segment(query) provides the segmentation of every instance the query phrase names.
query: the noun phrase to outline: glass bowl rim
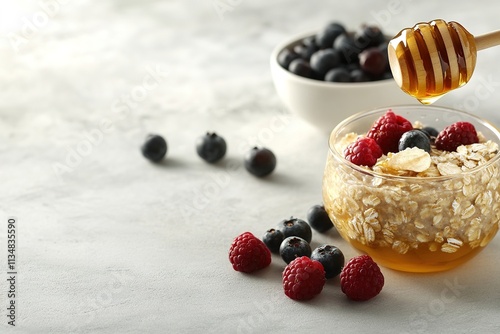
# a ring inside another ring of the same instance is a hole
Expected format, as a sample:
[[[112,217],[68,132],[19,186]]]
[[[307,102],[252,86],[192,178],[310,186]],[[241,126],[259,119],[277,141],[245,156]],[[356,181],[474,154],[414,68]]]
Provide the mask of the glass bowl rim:
[[[350,116],[337,124],[331,132],[328,141],[329,152],[337,162],[347,166],[360,173],[379,178],[389,180],[409,181],[416,182],[443,181],[463,178],[466,175],[474,174],[492,165],[500,159],[500,149],[496,155],[484,164],[458,174],[423,177],[411,176],[404,176],[380,173],[362,166],[358,166],[344,158],[342,152],[340,152],[333,146],[332,137],[337,134],[348,125],[358,120],[377,113],[391,109],[400,110],[416,109],[420,110],[425,109],[431,109],[444,111],[466,116],[490,130],[496,137],[496,142],[500,147],[500,130],[495,127],[491,122],[481,117],[468,112],[448,107],[439,106],[409,105],[393,105],[395,106],[382,107],[359,112]],[[486,138],[491,140],[491,138]]]

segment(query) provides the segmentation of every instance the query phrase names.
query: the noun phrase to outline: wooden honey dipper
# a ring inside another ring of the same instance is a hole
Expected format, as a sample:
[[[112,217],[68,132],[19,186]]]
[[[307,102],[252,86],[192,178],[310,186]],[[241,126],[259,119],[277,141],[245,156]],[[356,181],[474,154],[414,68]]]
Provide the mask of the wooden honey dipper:
[[[447,23],[443,20],[438,19],[427,23],[420,23],[411,28],[404,29],[389,42],[388,49],[389,63],[395,80],[402,90],[414,97],[424,104],[431,104],[444,94],[465,84],[469,81],[475,68],[477,51],[500,44],[500,30],[479,36],[473,36],[463,26],[456,22]]]

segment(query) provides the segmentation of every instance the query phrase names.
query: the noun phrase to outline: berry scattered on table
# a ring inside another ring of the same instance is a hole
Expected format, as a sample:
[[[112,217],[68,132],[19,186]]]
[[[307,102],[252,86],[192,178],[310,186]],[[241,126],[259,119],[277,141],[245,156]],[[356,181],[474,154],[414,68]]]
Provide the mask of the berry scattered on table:
[[[464,122],[460,121],[452,124],[447,127],[440,132],[437,136],[435,140],[435,144],[436,148],[440,150],[450,151],[455,151],[459,146],[473,144],[479,142],[475,126],[468,122]]]
[[[307,220],[312,228],[318,232],[323,233],[329,230],[334,226],[327,213],[323,205],[314,205],[308,210],[307,215]]]
[[[291,236],[284,239],[280,246],[279,252],[282,258],[287,264],[299,257],[305,256],[308,257],[311,255],[311,247],[307,241],[299,237],[295,236]]]
[[[272,253],[279,253],[280,246],[282,242],[284,239],[284,237],[281,231],[273,228],[268,230],[267,230],[262,239],[264,243]]]
[[[383,152],[379,145],[375,141],[374,139],[367,137],[359,137],[357,140],[347,146],[344,151],[344,157],[349,161],[359,166],[365,166],[370,167],[376,164],[378,158],[382,156]]]
[[[349,298],[356,301],[366,301],[378,295],[382,289],[384,284],[384,277],[378,265],[374,262],[370,256],[366,255],[363,255],[352,258],[345,266],[340,274],[341,289],[347,296]]]
[[[158,162],[162,160],[165,156],[167,152],[167,144],[165,140],[162,136],[154,134],[149,134],[144,143],[141,147],[141,151],[144,157],[153,162]]]
[[[431,143],[430,138],[424,131],[417,129],[404,132],[399,141],[398,148],[399,151],[403,151],[407,148],[411,148],[416,147],[421,149],[427,152],[431,152]]]
[[[400,115],[396,115],[392,110],[389,110],[376,121],[368,132],[366,136],[375,140],[382,150],[384,154],[391,152],[397,152],[399,140],[404,133],[413,129],[412,123]]]
[[[312,231],[310,226],[307,222],[303,220],[298,218],[291,217],[288,219],[283,220],[278,224],[277,229],[281,231],[285,239],[286,238],[292,236],[297,236],[303,239],[309,243],[312,238]]]
[[[247,171],[256,176],[261,177],[265,176],[271,173],[275,169],[277,162],[276,158],[273,152],[266,148],[262,148],[254,147],[249,151],[245,157],[244,161],[244,165]]]
[[[226,152],[227,146],[225,140],[220,136],[215,133],[211,133],[207,132],[205,136],[199,137],[196,143],[196,150],[199,156],[204,160],[210,163],[213,163],[223,158]]]
[[[341,273],[345,261],[344,256],[340,249],[334,246],[328,245],[322,245],[313,250],[311,254],[310,258],[319,262],[323,265],[325,272],[325,277],[328,279],[333,278],[337,276]]]
[[[235,238],[230,247],[229,254],[229,258],[234,270],[247,273],[250,273],[269,266],[271,262],[271,253],[265,244],[259,239],[249,232],[245,232]]]
[[[304,256],[296,259],[289,263],[285,268],[282,275],[282,282],[285,294],[290,298],[296,300],[306,300],[311,299],[320,293],[322,290],[326,281],[323,267],[321,263]]]

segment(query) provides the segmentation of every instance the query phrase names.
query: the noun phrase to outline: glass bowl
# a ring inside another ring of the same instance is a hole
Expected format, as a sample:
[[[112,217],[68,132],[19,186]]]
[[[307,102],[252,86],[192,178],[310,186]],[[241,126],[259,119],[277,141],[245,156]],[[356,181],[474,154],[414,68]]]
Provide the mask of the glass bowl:
[[[500,155],[497,147],[490,145],[487,161],[456,174],[421,177],[378,173],[368,168],[355,165],[343,158],[343,138],[350,133],[365,134],[377,118],[386,113],[389,107],[356,114],[339,123],[330,134],[329,151],[323,179],[323,197],[325,207],[341,236],[355,248],[369,255],[381,265],[397,270],[411,272],[434,272],[450,269],[467,261],[481,251],[494,237],[498,231],[500,218]],[[440,107],[428,106],[397,106],[389,109],[404,117],[414,124],[419,121],[423,126],[431,126],[439,130],[457,121],[468,121],[488,140],[500,144],[500,134],[496,128],[486,121],[468,113]],[[479,144],[470,150],[480,149]]]

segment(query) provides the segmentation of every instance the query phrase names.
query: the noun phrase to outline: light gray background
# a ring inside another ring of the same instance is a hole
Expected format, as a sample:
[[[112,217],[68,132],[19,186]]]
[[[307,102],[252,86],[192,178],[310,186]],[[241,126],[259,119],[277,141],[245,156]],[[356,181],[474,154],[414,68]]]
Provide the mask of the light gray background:
[[[226,254],[233,237],[246,230],[259,235],[290,215],[304,218],[308,207],[321,201],[321,181],[327,148],[325,135],[287,113],[277,98],[270,76],[268,57],[274,45],[294,34],[318,28],[332,20],[340,20],[352,29],[364,22],[378,23],[389,34],[418,22],[440,18],[461,22],[473,35],[500,29],[498,1],[288,1],[240,0],[125,1],[45,0],[45,11],[38,1],[1,1],[0,6],[0,199],[0,244],[1,332],[36,333],[170,333],[193,332],[224,333],[302,332],[375,333],[493,333],[500,328],[499,312],[500,294],[500,244],[498,236],[476,259],[453,271],[429,275],[406,274],[385,269],[386,285],[380,296],[367,303],[350,303],[341,292],[337,279],[327,283],[322,294],[310,302],[297,303],[284,296],[281,285],[282,260],[274,256],[272,266],[254,275],[243,275],[232,270]],[[469,110],[500,124],[500,70],[498,62],[500,47],[480,52],[475,76],[467,86],[443,98],[438,104]],[[6,219],[17,216],[19,240],[18,327],[8,328],[5,315]],[[276,172],[268,179],[255,179],[241,167],[244,150],[256,144],[271,148],[279,158]],[[230,147],[226,159],[216,165],[206,165],[194,152],[195,139],[209,129],[224,135]],[[163,134],[169,143],[168,157],[162,165],[152,165],[142,158],[138,148],[146,134],[152,132]],[[348,259],[358,254],[334,233],[313,236],[313,246],[326,242],[338,245]],[[135,95],[128,107],[121,101],[128,95]],[[224,14],[216,11],[214,5],[227,6]]]

